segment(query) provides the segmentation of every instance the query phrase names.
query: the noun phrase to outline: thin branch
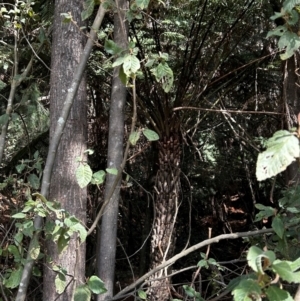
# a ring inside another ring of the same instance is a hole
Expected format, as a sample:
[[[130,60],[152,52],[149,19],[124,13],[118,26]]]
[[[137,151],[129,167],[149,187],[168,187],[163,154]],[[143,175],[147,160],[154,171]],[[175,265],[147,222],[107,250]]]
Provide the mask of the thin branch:
[[[197,110],[209,112],[221,113],[226,114],[226,113],[243,114],[257,114],[274,115],[286,115],[283,113],[274,112],[266,111],[245,111],[237,110],[219,109],[212,109],[196,107],[184,106],[180,106],[182,107],[177,107],[173,109],[173,111],[186,110]]]
[[[133,283],[125,288],[114,296],[111,300],[112,301],[120,299],[124,295],[133,290],[147,279],[158,271],[174,264],[178,260],[199,249],[208,245],[219,242],[226,239],[235,239],[244,237],[248,237],[270,233],[271,233],[275,230],[268,228],[270,229],[265,229],[246,232],[240,232],[227,234],[223,234],[210,239],[208,239],[197,244],[192,246],[176,255],[164,262],[159,265],[145,274]]]

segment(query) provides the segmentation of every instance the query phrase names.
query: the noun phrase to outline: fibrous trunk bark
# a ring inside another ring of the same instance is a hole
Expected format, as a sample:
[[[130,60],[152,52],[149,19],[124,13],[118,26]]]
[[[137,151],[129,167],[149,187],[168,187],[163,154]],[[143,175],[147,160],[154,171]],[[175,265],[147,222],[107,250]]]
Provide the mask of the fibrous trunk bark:
[[[155,188],[156,195],[155,200],[154,225],[151,242],[151,253],[150,257],[151,261],[151,270],[168,259],[173,256],[175,244],[176,232],[175,226],[178,208],[178,201],[180,185],[180,161],[181,151],[179,137],[178,133],[172,133],[171,135],[163,137],[162,141],[158,142],[159,157],[159,169],[157,173]],[[171,280],[168,276],[168,270],[164,269],[156,273],[149,279],[150,287],[147,295],[149,300],[154,301],[165,301],[170,299],[170,288]]]
[[[116,246],[117,232],[118,214],[120,191],[121,180],[120,180],[107,206],[104,211],[100,228],[97,232],[97,274],[105,284],[107,292],[97,296],[97,301],[110,299],[113,295],[115,270]],[[126,88],[121,81],[119,77],[119,68],[115,68],[113,76],[112,85],[111,100],[109,120],[108,154],[107,158],[108,162],[107,164],[108,168],[115,168],[119,170],[123,159],[124,116],[124,110],[126,99]],[[127,0],[115,0],[116,8],[114,18],[114,42],[124,49],[127,49],[128,37],[128,28],[126,20]],[[116,176],[111,174],[107,174],[105,188],[105,201],[111,192]]]
[[[58,149],[51,179],[49,200],[55,200],[61,203],[61,207],[85,223],[86,213],[86,204],[87,194],[86,189],[81,189],[78,184],[75,177],[75,172],[78,165],[76,158],[80,157],[85,158],[84,151],[86,150],[87,132],[87,116],[86,85],[84,76],[80,85],[73,105]],[[80,59],[85,41],[84,36],[73,23],[63,23],[61,13],[70,13],[72,17],[77,23],[79,27],[82,25],[81,18],[82,4],[82,0],[57,0],[55,3],[55,11],[53,32],[51,66],[51,71],[50,109],[51,117],[50,136],[52,137],[59,117],[61,113],[67,93],[75,71]],[[78,246],[75,235],[70,241],[67,249],[59,256],[56,245],[50,241],[46,243],[46,248],[47,254],[53,263],[48,263],[44,270],[44,300],[59,300],[67,301],[72,300],[75,283],[79,284],[85,282],[85,245]],[[67,277],[67,284],[69,284],[65,290],[60,296],[56,293],[55,286],[55,278],[56,274],[52,269],[52,264],[58,265],[67,270],[68,275],[72,275],[74,277]]]

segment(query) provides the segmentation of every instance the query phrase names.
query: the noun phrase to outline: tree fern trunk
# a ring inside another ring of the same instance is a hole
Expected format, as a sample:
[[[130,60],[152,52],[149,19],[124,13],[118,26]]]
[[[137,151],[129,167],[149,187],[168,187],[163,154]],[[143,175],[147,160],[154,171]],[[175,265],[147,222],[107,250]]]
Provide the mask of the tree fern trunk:
[[[168,137],[164,137],[162,142],[159,142],[159,169],[157,173],[155,188],[156,195],[155,200],[155,218],[151,244],[151,269],[160,264],[172,256],[174,252],[176,232],[176,227],[175,227],[178,205],[178,201],[180,182],[180,155],[181,153],[179,141],[179,137],[176,133]],[[156,300],[162,301],[169,300],[170,290],[170,278],[168,278],[168,273],[167,269],[158,272],[150,278],[150,286],[148,294],[148,298],[152,301]]]

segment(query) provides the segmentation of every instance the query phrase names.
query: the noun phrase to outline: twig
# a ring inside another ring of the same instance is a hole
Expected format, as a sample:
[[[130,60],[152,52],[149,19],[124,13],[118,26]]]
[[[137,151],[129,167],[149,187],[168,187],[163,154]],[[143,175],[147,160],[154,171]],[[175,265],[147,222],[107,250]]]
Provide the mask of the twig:
[[[125,288],[114,296],[111,301],[120,299],[124,294],[126,294],[142,283],[152,275],[168,266],[173,265],[176,261],[201,248],[214,243],[217,243],[222,240],[229,239],[235,239],[243,237],[247,237],[265,234],[274,232],[274,230],[269,228],[270,229],[265,229],[246,232],[240,232],[227,234],[223,234],[210,239],[208,239],[197,244],[192,246],[189,248],[174,256],[163,263],[159,265],[145,274],[133,283]]]

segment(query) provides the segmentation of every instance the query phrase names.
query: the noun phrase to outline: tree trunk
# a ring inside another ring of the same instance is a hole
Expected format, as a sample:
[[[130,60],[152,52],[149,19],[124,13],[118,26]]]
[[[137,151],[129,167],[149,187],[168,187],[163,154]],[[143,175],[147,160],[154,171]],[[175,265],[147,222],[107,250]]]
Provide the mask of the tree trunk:
[[[176,233],[175,225],[178,208],[178,202],[180,182],[180,167],[179,169],[181,151],[179,139],[179,135],[174,133],[167,137],[163,137],[162,141],[158,143],[159,153],[159,169],[157,173],[155,188],[156,193],[155,202],[154,226],[151,243],[151,270],[172,256],[174,252]],[[158,272],[150,278],[150,287],[148,293],[149,300],[154,301],[165,301],[170,299],[170,286],[171,280],[168,276],[168,270],[166,269]]]
[[[285,111],[287,120],[286,119],[287,126],[289,129],[296,126],[298,122],[297,117],[300,112],[300,80],[297,69],[298,70],[300,66],[300,55],[298,50],[294,56],[289,59],[283,63],[284,67],[284,71],[283,90],[283,97],[285,106],[284,111]],[[296,161],[290,165],[287,169],[286,175],[287,179],[287,184],[290,186],[297,184],[297,186],[300,182],[299,163]]]
[[[87,132],[87,118],[86,85],[84,77],[79,87],[76,98],[73,105],[58,149],[51,179],[49,200],[55,200],[61,203],[61,207],[85,223],[86,213],[86,204],[87,194],[86,189],[81,189],[77,183],[75,176],[75,171],[78,166],[75,158],[80,157],[85,158],[84,151],[86,150]],[[71,23],[62,23],[63,19],[60,13],[70,13],[79,26],[82,26],[81,18],[82,4],[82,0],[57,0],[55,3],[55,10],[52,47],[51,69],[52,71],[51,76],[50,107],[51,119],[50,136],[52,137],[65,100],[68,88],[72,80],[74,72],[79,62],[83,48],[84,38],[83,34]],[[58,297],[55,288],[55,279],[56,273],[52,271],[50,263],[44,268],[44,300],[60,300],[67,301],[72,300],[73,293],[76,280],[79,284],[85,281],[85,244],[78,247],[75,235],[70,241],[67,249],[59,257],[56,245],[52,242],[46,242],[46,248],[47,254],[55,265],[59,265],[67,270],[68,274],[74,277],[67,277],[67,284],[71,282],[63,293]]]
[[[104,281],[107,292],[97,296],[97,301],[110,299],[113,295],[115,269],[116,247],[117,230],[119,201],[121,180],[120,180],[104,212],[100,229],[97,233],[97,272],[99,277]],[[122,83],[119,77],[119,68],[115,68],[113,76],[112,85],[110,113],[109,120],[108,155],[108,168],[114,168],[119,169],[123,159],[124,116],[124,110],[126,99],[126,88]],[[124,49],[127,49],[128,37],[128,28],[125,15],[127,8],[127,0],[115,0],[116,10],[114,20],[114,42]],[[107,174],[105,189],[105,199],[107,199],[116,177],[115,175]]]

